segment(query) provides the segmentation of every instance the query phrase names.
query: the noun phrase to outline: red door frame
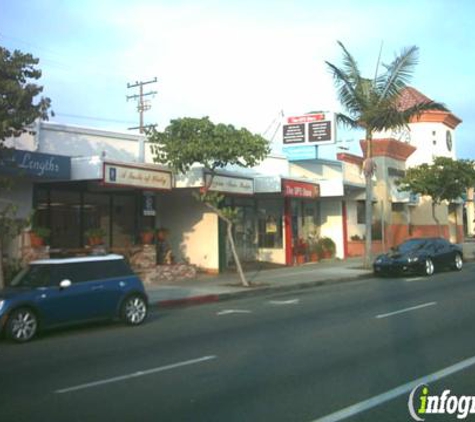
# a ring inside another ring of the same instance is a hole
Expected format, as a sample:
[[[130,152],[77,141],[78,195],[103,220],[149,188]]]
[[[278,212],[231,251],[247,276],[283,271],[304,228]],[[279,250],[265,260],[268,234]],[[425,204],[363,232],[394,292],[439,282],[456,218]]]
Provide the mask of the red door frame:
[[[292,236],[292,227],[291,204],[291,198],[284,198],[284,211],[285,233],[285,259],[286,265],[291,266],[294,264],[293,259]]]

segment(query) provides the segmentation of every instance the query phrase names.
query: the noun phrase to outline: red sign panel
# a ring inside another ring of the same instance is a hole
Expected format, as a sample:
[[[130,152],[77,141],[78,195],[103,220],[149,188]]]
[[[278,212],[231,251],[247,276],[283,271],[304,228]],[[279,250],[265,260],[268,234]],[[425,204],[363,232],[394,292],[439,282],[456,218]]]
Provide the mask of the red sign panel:
[[[282,192],[285,197],[306,198],[310,199],[320,197],[320,190],[319,185],[296,181],[286,180],[282,180]]]
[[[323,113],[319,113],[317,114],[311,114],[302,116],[294,117],[289,117],[288,116],[287,121],[289,124],[308,123],[316,122],[325,120],[325,114]]]

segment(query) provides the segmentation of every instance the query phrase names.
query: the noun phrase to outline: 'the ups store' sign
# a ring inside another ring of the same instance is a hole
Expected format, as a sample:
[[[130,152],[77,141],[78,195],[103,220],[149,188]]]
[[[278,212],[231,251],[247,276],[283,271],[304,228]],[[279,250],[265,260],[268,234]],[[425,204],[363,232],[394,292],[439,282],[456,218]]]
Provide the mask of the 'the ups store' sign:
[[[320,197],[320,189],[319,185],[315,184],[308,183],[290,180],[282,180],[282,192],[285,197],[306,198],[311,199]]]
[[[287,117],[283,123],[283,143],[287,145],[302,144],[311,144],[316,145],[334,143],[336,138],[335,136],[334,113],[328,112],[320,112],[301,116]]]

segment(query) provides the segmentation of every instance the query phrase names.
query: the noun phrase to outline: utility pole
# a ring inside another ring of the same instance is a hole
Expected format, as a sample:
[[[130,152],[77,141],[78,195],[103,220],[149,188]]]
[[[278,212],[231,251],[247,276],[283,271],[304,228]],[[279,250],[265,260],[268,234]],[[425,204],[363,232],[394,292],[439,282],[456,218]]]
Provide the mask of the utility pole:
[[[137,110],[139,113],[139,127],[133,127],[128,130],[134,130],[138,129],[141,134],[143,134],[146,127],[150,127],[155,125],[148,125],[144,126],[143,113],[151,108],[150,102],[145,100],[144,101],[144,97],[157,94],[156,90],[145,93],[143,91],[143,86],[148,84],[157,83],[157,77],[153,78],[155,79],[144,82],[140,81],[133,84],[128,83],[127,86],[128,89],[132,88],[139,87],[139,94],[131,95],[126,97],[128,101],[137,99]]]

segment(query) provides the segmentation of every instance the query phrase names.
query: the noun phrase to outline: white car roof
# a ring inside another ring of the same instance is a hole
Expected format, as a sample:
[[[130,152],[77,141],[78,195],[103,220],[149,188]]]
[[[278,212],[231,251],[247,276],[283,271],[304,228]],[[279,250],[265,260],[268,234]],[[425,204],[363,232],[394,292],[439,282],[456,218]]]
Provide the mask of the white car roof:
[[[68,258],[48,259],[36,260],[29,263],[31,264],[37,265],[54,264],[62,264],[92,262],[104,261],[119,260],[124,259],[123,255],[113,254],[109,254],[107,255],[96,256],[78,257]]]

